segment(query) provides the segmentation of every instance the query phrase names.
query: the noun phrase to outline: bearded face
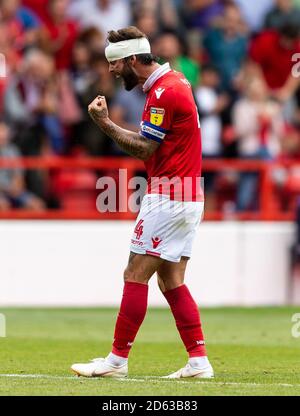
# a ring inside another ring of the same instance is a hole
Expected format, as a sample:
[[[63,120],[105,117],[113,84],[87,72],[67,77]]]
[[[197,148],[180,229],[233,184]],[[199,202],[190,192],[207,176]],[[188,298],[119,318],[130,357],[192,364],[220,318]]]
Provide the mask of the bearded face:
[[[138,85],[139,81],[137,76],[134,72],[129,62],[125,59],[124,61],[124,65],[123,69],[120,74],[124,82],[125,89],[128,91],[130,91]]]

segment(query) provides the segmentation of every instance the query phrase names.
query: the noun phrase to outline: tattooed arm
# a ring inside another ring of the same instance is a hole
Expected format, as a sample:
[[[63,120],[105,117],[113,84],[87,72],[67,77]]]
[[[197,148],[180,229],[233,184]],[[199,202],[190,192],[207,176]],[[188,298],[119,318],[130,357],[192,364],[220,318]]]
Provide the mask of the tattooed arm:
[[[103,132],[117,143],[122,150],[135,157],[144,161],[148,159],[159,146],[159,143],[145,138],[139,134],[122,128],[118,126],[109,119],[107,106],[105,97],[99,95],[88,107],[89,114],[95,123]]]

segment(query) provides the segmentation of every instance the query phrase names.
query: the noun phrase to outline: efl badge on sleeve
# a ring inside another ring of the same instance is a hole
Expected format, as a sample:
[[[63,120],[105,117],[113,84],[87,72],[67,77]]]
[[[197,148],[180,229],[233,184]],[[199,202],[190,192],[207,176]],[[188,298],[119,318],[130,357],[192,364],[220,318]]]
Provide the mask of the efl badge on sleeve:
[[[165,110],[161,108],[157,108],[151,107],[150,110],[150,123],[154,125],[159,126],[163,123],[164,118]]]

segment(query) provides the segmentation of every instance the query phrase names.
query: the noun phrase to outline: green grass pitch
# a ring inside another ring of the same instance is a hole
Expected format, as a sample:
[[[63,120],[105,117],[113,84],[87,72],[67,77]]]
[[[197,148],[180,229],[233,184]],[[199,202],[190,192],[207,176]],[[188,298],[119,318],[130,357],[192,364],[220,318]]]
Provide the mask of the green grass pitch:
[[[86,379],[73,376],[69,370],[70,365],[75,362],[85,362],[92,358],[106,355],[110,349],[117,309],[0,309],[1,313],[5,314],[7,326],[7,338],[0,338],[0,395],[107,395],[111,396],[124,395],[197,395],[300,395],[300,338],[293,338],[291,334],[292,322],[292,314],[300,312],[300,308],[223,308],[203,309],[201,314],[206,336],[208,352],[216,374],[214,380],[166,380],[158,378],[176,370],[186,364],[186,355],[173,322],[173,318],[168,309],[150,309],[132,350],[129,365],[130,374],[127,380],[101,379]]]

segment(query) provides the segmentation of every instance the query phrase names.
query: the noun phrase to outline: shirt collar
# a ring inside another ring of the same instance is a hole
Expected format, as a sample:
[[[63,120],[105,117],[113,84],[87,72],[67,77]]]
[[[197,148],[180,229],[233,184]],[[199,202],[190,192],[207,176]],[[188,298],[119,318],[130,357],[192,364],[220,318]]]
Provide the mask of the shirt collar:
[[[146,81],[143,86],[143,90],[145,93],[148,92],[157,80],[171,70],[169,63],[168,62],[162,65],[151,74]]]

